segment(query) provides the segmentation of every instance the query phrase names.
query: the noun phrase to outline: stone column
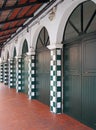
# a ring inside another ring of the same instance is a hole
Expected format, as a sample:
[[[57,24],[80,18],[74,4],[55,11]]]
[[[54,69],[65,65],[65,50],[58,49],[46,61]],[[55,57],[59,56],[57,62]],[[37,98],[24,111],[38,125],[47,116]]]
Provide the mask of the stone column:
[[[54,46],[49,45],[51,46],[48,46],[48,47],[50,50],[51,54],[50,69],[50,111],[54,113],[58,113],[57,114],[62,112],[62,79],[61,74],[62,76],[61,65],[61,56],[62,48],[62,44],[58,44]]]

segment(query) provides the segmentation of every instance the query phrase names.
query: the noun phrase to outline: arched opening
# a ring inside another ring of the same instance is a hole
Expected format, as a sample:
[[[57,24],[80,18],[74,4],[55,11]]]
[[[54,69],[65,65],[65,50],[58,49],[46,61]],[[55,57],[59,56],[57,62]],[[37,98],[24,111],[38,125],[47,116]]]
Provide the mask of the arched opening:
[[[28,94],[28,56],[26,54],[28,51],[28,44],[26,40],[25,39],[23,44],[22,51],[22,91],[26,94]]]
[[[16,54],[16,47],[14,47],[13,57],[15,58]]]
[[[90,126],[95,129],[96,129],[96,93],[95,95],[96,89],[96,62],[95,58],[96,54],[96,3],[95,5],[92,1],[88,1],[83,3],[82,3],[73,11],[68,20],[66,26],[64,33],[63,42],[64,42],[63,53],[63,74],[64,78],[63,85],[64,86],[63,93],[63,109],[64,113],[65,113],[75,118],[89,126]]]
[[[7,62],[9,58],[9,52],[7,52]]]
[[[25,39],[23,44],[22,51],[22,55],[26,55],[26,52],[28,52],[28,44],[26,39]]]
[[[74,10],[71,14],[68,20],[64,31],[64,35],[62,36],[64,36],[63,41],[66,41],[71,40],[72,42],[72,39],[80,38],[80,36],[84,36],[83,35],[91,33],[96,31],[96,3],[95,5],[92,1],[89,1],[82,3],[75,9]]]
[[[36,89],[37,89],[36,93],[37,99],[45,104],[49,105],[50,99],[50,52],[47,47],[47,45],[49,45],[50,44],[49,37],[48,33],[45,27],[43,27],[39,34],[37,42],[36,51]]]

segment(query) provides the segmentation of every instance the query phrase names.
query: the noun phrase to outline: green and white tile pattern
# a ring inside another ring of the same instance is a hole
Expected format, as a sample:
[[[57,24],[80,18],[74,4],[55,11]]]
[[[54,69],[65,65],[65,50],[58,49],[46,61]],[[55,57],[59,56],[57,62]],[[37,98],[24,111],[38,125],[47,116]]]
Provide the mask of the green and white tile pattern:
[[[17,60],[16,58],[16,90],[17,92],[21,92],[22,90],[22,58],[18,58]]]
[[[9,64],[9,86],[11,89],[14,85],[14,59],[10,59]]]
[[[1,63],[0,66],[0,82],[3,82],[3,63]]]
[[[55,50],[51,50],[51,55],[50,70],[50,106],[51,112],[56,113],[61,113],[62,104],[61,103],[61,96],[62,98],[61,89],[61,49],[53,49]]]
[[[28,66],[29,70],[28,71],[28,89],[29,89],[28,93],[29,99],[35,99],[36,97],[36,88],[35,84],[36,84],[35,78],[36,74],[35,67],[35,55],[31,55],[33,56],[30,56]]]
[[[4,84],[8,85],[8,63],[6,61],[4,64]]]

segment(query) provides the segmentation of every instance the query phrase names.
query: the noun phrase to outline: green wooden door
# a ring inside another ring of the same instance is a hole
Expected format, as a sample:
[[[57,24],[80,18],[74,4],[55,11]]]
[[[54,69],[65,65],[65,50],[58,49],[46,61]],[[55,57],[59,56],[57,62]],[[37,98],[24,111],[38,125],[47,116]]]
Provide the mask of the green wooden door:
[[[83,40],[82,47],[82,53],[83,57],[82,66],[82,119],[84,123],[90,125],[88,126],[92,126],[95,130],[96,128],[96,36],[91,39],[87,40]]]
[[[45,104],[49,105],[50,99],[50,53],[48,49],[43,50],[45,49],[41,50],[43,51],[38,52],[36,59],[37,59],[36,62],[37,60],[36,67],[36,72],[37,70],[36,75],[37,73],[36,77],[36,81],[37,95],[37,99]]]
[[[36,53],[36,93],[37,99],[43,103],[48,105],[49,107],[50,103],[50,52],[47,47],[50,44],[49,37],[48,33],[45,27],[43,27],[40,32],[37,40]]]
[[[69,115],[73,116],[78,119],[80,120],[81,118],[81,67],[80,63],[81,59],[80,52],[81,54],[81,49],[80,42],[76,41],[74,44],[64,45],[64,112],[65,112]]]
[[[86,40],[82,39],[78,42],[78,40],[71,44],[68,44],[64,45],[64,113],[66,113],[71,116],[79,120],[92,127],[96,129],[96,59],[95,61],[96,53],[96,38],[90,37],[90,39],[87,38]]]
[[[22,60],[22,82],[23,92],[27,94],[28,96],[28,57],[26,55]]]

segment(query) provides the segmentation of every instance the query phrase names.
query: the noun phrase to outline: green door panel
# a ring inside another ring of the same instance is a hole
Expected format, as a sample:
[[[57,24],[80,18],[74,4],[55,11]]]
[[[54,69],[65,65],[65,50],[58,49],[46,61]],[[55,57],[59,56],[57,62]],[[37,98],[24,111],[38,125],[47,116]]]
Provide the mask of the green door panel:
[[[74,43],[72,43],[64,45],[64,85],[64,112],[73,117],[81,121],[87,125],[92,127],[92,128],[96,129],[96,36],[92,37],[92,39],[90,35],[90,39],[89,37],[81,39],[79,42],[74,41]]]
[[[64,45],[64,112],[65,112],[69,115],[73,116],[78,119],[80,120],[81,118],[81,97],[80,99],[81,95],[81,74],[80,69],[81,71],[80,60],[81,59],[80,54],[81,50],[79,42],[74,43],[76,44],[72,44]]]
[[[94,72],[96,76],[96,39],[92,39],[87,41],[84,40],[83,43],[83,73],[90,73],[94,74]]]
[[[81,95],[81,77],[77,75],[72,76],[74,75],[72,75],[68,75],[70,76],[66,76],[66,77],[65,81],[66,80],[64,84],[65,88],[64,86],[64,112],[67,113],[67,114],[72,116],[80,120],[81,120],[81,97],[80,99]]]
[[[94,127],[92,128],[96,129],[96,39],[92,38],[94,39],[87,40],[83,40],[83,48],[82,46],[83,52],[83,58],[82,73],[82,120],[85,122],[83,123],[89,124],[87,125]]]
[[[96,128],[96,76],[83,76],[82,79],[82,121],[86,124],[93,127],[95,130]]]
[[[37,94],[37,99],[45,104],[49,105],[50,99],[50,54],[48,50],[47,49],[39,52],[38,53],[36,57],[37,61],[36,59],[37,63],[36,61],[36,75],[37,73],[36,78],[36,84],[37,92],[36,96]]]
[[[23,92],[27,94],[28,96],[28,57],[26,55],[22,60],[22,82]]]

